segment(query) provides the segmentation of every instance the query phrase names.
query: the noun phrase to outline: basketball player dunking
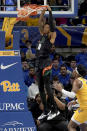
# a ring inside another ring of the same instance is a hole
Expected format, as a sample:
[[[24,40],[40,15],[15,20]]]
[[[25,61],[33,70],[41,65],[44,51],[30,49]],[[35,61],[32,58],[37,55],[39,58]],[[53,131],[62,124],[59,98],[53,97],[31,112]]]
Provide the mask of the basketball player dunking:
[[[56,32],[54,31],[54,27],[52,13],[51,8],[48,6],[47,8],[49,12],[49,22],[46,22],[44,18],[45,10],[43,10],[40,16],[39,21],[39,28],[41,36],[41,38],[37,46],[37,49],[36,54],[37,60],[36,65],[38,69],[37,73],[38,75],[38,81],[40,94],[42,101],[42,102],[44,106],[44,111],[40,117],[38,118],[39,120],[44,118],[47,117],[47,120],[53,119],[55,117],[60,113],[57,111],[57,107],[55,101],[54,103],[54,99],[50,86],[50,78],[52,65],[51,61],[49,57],[50,51],[52,44],[54,44],[56,37]],[[50,111],[48,110],[46,97],[46,93],[47,92],[48,97],[50,100],[50,104],[51,108]],[[46,92],[45,92],[44,87],[46,90]]]

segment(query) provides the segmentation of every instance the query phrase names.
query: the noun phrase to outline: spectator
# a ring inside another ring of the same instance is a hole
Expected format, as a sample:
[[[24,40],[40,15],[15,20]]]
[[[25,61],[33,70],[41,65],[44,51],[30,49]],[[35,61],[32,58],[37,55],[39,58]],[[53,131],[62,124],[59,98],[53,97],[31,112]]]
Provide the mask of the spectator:
[[[34,58],[35,58],[35,50],[33,50],[31,46],[32,46],[32,42],[28,40],[26,42],[26,46],[28,50],[27,49],[26,55],[26,59],[30,59],[30,60]]]
[[[82,46],[81,51],[80,53],[76,55],[75,59],[76,59],[77,64],[81,64],[84,65],[84,66],[87,70],[87,51],[86,47],[87,47],[86,45],[82,45],[81,48]]]
[[[53,59],[52,68],[52,75],[51,79],[53,79],[54,76],[57,76],[57,78],[60,72],[59,61],[57,59]]]
[[[64,1],[62,0],[56,0],[56,5],[61,6],[65,5],[64,4]]]
[[[33,82],[30,87],[28,89],[28,98],[36,100],[35,99],[36,95],[39,94],[39,90],[37,81],[36,79],[34,84]]]
[[[25,79],[28,75],[29,71],[29,66],[27,61],[25,60],[23,61],[22,62],[22,66],[24,79],[25,81]]]
[[[56,4],[56,0],[48,0],[48,4],[51,6],[57,5]]]
[[[58,60],[59,62],[60,67],[63,63],[62,58],[62,56],[61,56],[57,53],[55,53],[54,58]]]
[[[25,55],[24,51],[22,51],[20,52],[21,56],[21,61],[24,61],[26,59],[26,55]]]
[[[44,108],[41,100],[40,94],[37,94],[34,101],[30,100],[32,101],[28,100],[28,106],[30,110],[32,113],[34,120],[36,124],[36,126],[39,126],[40,125],[40,121],[37,119],[39,115],[40,116],[42,113]]]
[[[61,65],[60,70],[60,75],[58,76],[60,83],[62,83],[64,87],[64,89],[68,90],[67,87],[68,83],[69,85],[70,79],[70,75],[71,74],[67,73],[67,69],[66,65],[62,64],[64,65]]]
[[[76,69],[77,66],[76,61],[74,58],[72,61],[71,59],[70,66],[69,68],[68,66],[68,70],[72,72]]]
[[[68,4],[68,1],[66,0],[48,0],[48,4],[51,6],[62,6]]]
[[[36,52],[34,51],[36,50],[32,48],[32,42],[28,40],[26,42],[27,51],[26,52],[26,58],[28,61],[29,62],[30,66],[34,66],[35,64],[35,56],[36,58],[35,54]]]
[[[55,45],[54,44],[51,46],[50,55],[51,60],[53,60],[56,53],[55,49]]]
[[[56,92],[56,95],[58,99],[61,99],[59,98],[64,99],[64,97],[60,91],[59,93],[55,87],[54,89],[54,86],[56,83],[60,85],[58,86],[62,86],[63,89],[64,87],[63,86],[59,81],[58,77],[56,76],[54,76],[52,82],[52,87],[54,91],[54,96]]]
[[[29,73],[27,77],[26,75],[25,81],[24,79],[26,85],[29,87],[31,86],[31,84],[35,82],[35,71],[34,67],[30,67],[29,69]]]
[[[75,79],[77,79],[78,75],[77,77],[77,74],[75,69],[70,76],[70,80],[68,84],[67,85],[66,91],[67,89],[67,91],[71,91],[72,90],[72,86]]]
[[[79,14],[79,16],[86,15],[87,15],[87,0],[83,0],[85,1],[80,5]]]

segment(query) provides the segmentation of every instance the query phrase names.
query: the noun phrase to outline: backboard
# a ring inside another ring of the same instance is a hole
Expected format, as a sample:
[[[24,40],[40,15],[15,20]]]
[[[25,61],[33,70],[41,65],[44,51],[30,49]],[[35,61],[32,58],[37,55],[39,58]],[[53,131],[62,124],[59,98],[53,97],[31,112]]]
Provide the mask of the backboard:
[[[50,5],[52,9],[53,16],[56,17],[75,17],[77,15],[78,5],[78,0],[0,0],[0,17],[17,17],[17,9],[20,9],[23,4],[24,3],[29,2],[27,3],[35,4],[46,5]],[[49,13],[49,12],[47,10],[46,15],[47,17]],[[27,2],[24,2],[25,1]]]

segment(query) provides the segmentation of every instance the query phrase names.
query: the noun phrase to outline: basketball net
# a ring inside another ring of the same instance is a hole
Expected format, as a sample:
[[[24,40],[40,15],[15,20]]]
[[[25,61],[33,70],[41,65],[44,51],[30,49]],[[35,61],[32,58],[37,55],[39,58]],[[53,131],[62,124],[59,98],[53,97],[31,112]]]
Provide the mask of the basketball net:
[[[27,21],[29,18],[29,16],[34,16],[41,13],[42,10],[47,9],[47,6],[41,5],[31,4],[27,4],[29,5],[24,5],[23,7],[18,10],[17,20],[23,21]]]

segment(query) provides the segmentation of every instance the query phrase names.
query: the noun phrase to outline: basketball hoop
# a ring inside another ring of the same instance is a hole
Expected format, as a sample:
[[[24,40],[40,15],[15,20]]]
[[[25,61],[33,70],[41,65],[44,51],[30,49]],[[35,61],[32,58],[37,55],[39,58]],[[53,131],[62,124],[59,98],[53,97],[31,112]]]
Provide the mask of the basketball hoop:
[[[17,17],[18,15],[17,20],[23,21],[27,21],[29,18],[29,16],[34,16],[40,13],[41,13],[42,10],[47,9],[47,6],[41,5],[31,4],[27,4],[29,5],[23,5],[25,6],[21,8],[18,10],[18,14]]]

